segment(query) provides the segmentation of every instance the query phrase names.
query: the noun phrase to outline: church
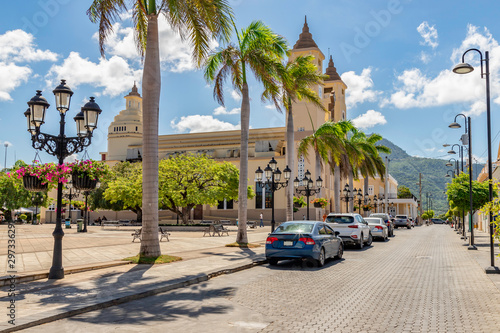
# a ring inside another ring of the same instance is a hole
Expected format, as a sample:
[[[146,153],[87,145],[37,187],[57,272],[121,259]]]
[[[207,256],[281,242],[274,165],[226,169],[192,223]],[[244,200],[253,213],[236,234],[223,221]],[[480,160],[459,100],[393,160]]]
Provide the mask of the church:
[[[317,87],[317,91],[324,104],[326,111],[320,109],[307,102],[299,101],[293,105],[295,146],[291,148],[297,150],[300,140],[309,135],[326,121],[338,121],[347,119],[345,96],[347,87],[335,68],[332,56],[328,59],[327,68],[323,67],[325,56],[315,42],[306,21],[290,55],[290,60],[302,55],[314,55],[315,64],[320,72],[325,74],[329,77]],[[272,158],[276,159],[278,167],[282,170],[286,167],[286,127],[250,129],[248,167],[250,180],[248,185],[253,186],[256,196],[248,201],[248,220],[257,220],[261,212],[268,221],[271,215],[271,194],[268,190],[252,180],[258,167],[264,169]],[[108,146],[106,152],[101,152],[101,159],[111,165],[124,161],[140,161],[142,146],[142,99],[135,84],[130,93],[125,96],[126,108],[117,114],[108,129]],[[202,153],[217,160],[230,162],[239,168],[240,146],[240,130],[167,135],[159,135],[159,159],[166,158],[172,155],[183,153]],[[310,171],[313,182],[320,176],[323,181],[321,192],[315,196],[327,199],[329,203],[325,209],[310,207],[310,219],[320,219],[322,215],[334,211],[334,176],[328,168],[319,168],[314,157],[316,155],[311,151],[307,160],[296,154],[296,162],[291,179],[303,179],[306,172]],[[193,210],[191,219],[236,219],[238,204],[226,200],[217,206],[201,205]],[[369,180],[369,196],[382,196],[388,183],[388,196],[396,199],[397,181],[389,175],[388,182],[381,181],[379,177]],[[285,189],[275,191],[275,216],[277,222],[285,221],[286,212]],[[416,216],[416,202],[400,203],[392,208],[394,212]],[[160,220],[176,219],[172,212],[160,210]],[[306,212],[304,207],[294,214],[296,219],[301,219]],[[362,187],[363,179],[354,181],[353,187],[357,188]],[[341,180],[340,188],[344,187],[346,180]],[[346,207],[341,205],[343,212]],[[292,180],[288,186],[293,186]],[[377,211],[382,211],[380,206]]]

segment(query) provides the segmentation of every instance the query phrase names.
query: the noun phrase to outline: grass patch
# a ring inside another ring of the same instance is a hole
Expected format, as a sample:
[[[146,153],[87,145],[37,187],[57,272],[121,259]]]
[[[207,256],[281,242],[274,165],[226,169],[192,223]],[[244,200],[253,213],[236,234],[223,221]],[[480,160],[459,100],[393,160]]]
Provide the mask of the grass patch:
[[[180,257],[167,255],[163,255],[156,257],[145,257],[138,254],[138,255],[135,256],[122,259],[122,260],[127,261],[131,261],[132,263],[139,264],[163,264],[182,260],[182,258]]]
[[[248,243],[243,243],[233,242],[235,243],[226,244],[225,247],[230,247],[247,248],[253,248],[260,247],[260,244]]]

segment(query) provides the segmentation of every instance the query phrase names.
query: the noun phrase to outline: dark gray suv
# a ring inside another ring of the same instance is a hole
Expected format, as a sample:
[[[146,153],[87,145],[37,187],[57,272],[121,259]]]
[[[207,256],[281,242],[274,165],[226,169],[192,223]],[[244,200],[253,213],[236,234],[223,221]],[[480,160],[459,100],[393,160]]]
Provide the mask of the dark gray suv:
[[[394,220],[395,228],[402,227],[406,227],[407,229],[411,229],[411,223],[407,215],[396,215],[395,219]]]
[[[394,224],[389,215],[385,213],[373,213],[368,217],[378,217],[383,219],[385,223],[388,228],[388,231],[389,237],[393,237],[394,235]]]

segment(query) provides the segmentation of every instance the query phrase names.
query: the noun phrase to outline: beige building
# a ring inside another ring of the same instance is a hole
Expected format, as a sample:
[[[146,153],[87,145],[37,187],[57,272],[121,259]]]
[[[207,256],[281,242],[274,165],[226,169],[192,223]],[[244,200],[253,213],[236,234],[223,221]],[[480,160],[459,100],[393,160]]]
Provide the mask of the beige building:
[[[251,129],[249,137],[249,185],[253,185],[257,196],[248,202],[248,219],[257,219],[262,211],[265,220],[269,220],[271,215],[271,193],[253,181],[254,172],[259,166],[264,169],[272,157],[278,162],[278,166],[282,171],[286,166],[286,127]],[[301,139],[309,135],[323,123],[330,120],[337,121],[347,119],[345,97],[347,87],[338,74],[331,56],[324,74],[329,76],[323,83],[317,86],[318,95],[322,98],[326,112],[306,102],[298,102],[293,106],[295,130],[295,151]],[[108,150],[101,153],[101,159],[112,165],[121,161],[141,161],[142,139],[142,100],[135,85],[125,98],[126,106],[114,119],[108,129]],[[240,158],[240,130],[203,133],[164,135],[159,136],[159,158],[167,158],[173,154],[186,153],[203,153],[217,160],[228,161],[239,167]],[[292,180],[296,177],[303,180],[305,171],[310,170],[314,181],[320,175],[324,182],[319,196],[328,199],[329,205],[324,209],[309,208],[311,218],[319,219],[324,214],[334,210],[334,176],[328,169],[320,170],[311,151],[309,160],[299,156],[293,168]],[[295,58],[300,55],[313,55],[319,70],[323,73],[323,62],[326,58],[314,41],[306,22],[298,39],[291,52],[290,59]],[[221,202],[218,207],[200,206],[193,211],[192,219],[228,218],[237,219],[237,203]],[[278,222],[285,220],[285,189],[275,192],[275,217]],[[380,196],[384,194],[385,183],[378,178],[369,180],[369,194]],[[393,177],[389,177],[389,195],[394,198],[397,191],[397,182]],[[395,210],[416,216],[409,204],[401,203]],[[159,214],[161,219],[174,218],[173,213],[163,211]],[[295,214],[296,218],[302,218],[306,213],[304,208]],[[360,187],[362,183],[356,181],[354,187]],[[341,205],[344,212],[346,205]],[[291,181],[288,186],[294,186]],[[342,184],[347,183],[343,179]],[[381,211],[380,207],[376,210]]]

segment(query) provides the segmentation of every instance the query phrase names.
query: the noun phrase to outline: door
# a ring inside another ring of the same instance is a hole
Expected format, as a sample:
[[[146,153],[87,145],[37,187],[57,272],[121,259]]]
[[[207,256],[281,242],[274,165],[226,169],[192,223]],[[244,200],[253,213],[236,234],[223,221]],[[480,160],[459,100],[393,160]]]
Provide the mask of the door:
[[[194,209],[193,219],[196,220],[203,220],[203,205],[197,205]]]

